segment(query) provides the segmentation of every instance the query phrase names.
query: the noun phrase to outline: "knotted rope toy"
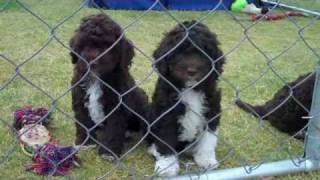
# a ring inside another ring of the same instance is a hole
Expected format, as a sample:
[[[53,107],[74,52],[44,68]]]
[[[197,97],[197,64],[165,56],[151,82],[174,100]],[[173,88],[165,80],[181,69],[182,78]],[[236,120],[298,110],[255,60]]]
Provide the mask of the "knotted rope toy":
[[[51,118],[51,114],[49,112],[46,108],[32,108],[32,106],[26,106],[26,107],[16,110],[14,114],[14,121],[13,126],[16,130],[20,130],[24,125],[30,124],[34,124],[38,122],[42,118],[44,118],[41,123],[42,124],[46,126],[49,124]]]
[[[51,118],[51,114],[49,113],[48,109],[44,108],[32,108],[30,105],[25,107],[17,110],[14,114],[14,121],[13,126],[18,132],[19,139],[21,147],[23,152],[29,156],[32,156],[33,164],[28,166],[26,170],[34,172],[39,175],[66,175],[70,171],[72,167],[79,166],[80,161],[76,154],[76,150],[73,146],[69,146],[65,147],[57,144],[52,138],[49,131],[47,130],[46,126],[48,126]]]
[[[79,158],[74,154],[76,154],[76,150],[73,146],[69,146],[65,147],[52,142],[50,142],[41,147],[37,148],[33,157],[33,164],[28,167],[27,168],[28,171],[32,171],[40,175],[67,175],[68,173],[74,166],[79,167],[80,162]]]
[[[49,113],[48,109],[44,108],[34,108],[31,106],[26,106],[26,107],[19,109],[14,112],[14,121],[13,126],[18,132],[21,147],[23,152],[29,156],[33,156],[33,152],[34,150],[37,146],[41,146],[49,142],[51,138],[51,136],[49,132],[46,127],[47,126],[48,126],[51,118],[51,114]],[[41,122],[39,121],[42,120]]]
[[[19,130],[19,135],[20,145],[23,152],[27,155],[32,157],[34,154],[35,149],[44,145],[47,143],[52,139],[50,134],[48,130],[47,130],[45,126],[37,124],[28,124]]]

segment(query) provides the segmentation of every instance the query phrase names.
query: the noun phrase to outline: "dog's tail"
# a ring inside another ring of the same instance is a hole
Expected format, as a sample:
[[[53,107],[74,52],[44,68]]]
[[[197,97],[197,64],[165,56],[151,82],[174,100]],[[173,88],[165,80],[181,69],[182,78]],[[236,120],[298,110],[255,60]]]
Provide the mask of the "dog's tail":
[[[251,104],[244,102],[239,99],[237,100],[235,101],[237,102],[235,102],[238,107],[246,112],[251,114],[258,118],[262,116],[266,113],[264,106],[252,106]]]

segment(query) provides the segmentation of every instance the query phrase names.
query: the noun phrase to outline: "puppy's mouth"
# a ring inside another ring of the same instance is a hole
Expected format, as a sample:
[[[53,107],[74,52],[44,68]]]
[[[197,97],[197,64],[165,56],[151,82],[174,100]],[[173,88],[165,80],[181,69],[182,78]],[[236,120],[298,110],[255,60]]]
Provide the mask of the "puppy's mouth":
[[[95,69],[97,68],[92,68],[91,66],[89,76],[93,77],[96,76],[100,76],[99,70]]]
[[[198,75],[194,76],[190,76],[186,78],[188,79],[185,81],[185,86],[188,87],[194,86],[196,84],[204,78],[204,76]]]
[[[190,80],[186,81],[185,85],[186,87],[190,87],[194,86],[197,82],[196,80],[192,80],[188,79]]]
[[[99,69],[97,68],[92,68],[91,70],[94,74],[99,75],[101,74]]]
[[[96,76],[101,77],[105,75],[109,74],[113,71],[109,70],[111,69],[98,67],[93,67],[91,70],[91,72],[95,74]]]

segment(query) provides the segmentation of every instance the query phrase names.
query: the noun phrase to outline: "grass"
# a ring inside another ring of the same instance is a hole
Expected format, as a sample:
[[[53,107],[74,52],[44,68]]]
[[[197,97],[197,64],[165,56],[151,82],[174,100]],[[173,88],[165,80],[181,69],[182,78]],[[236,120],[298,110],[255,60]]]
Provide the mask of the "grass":
[[[227,168],[250,164],[257,164],[263,161],[271,161],[288,159],[290,154],[294,157],[302,155],[303,149],[303,143],[293,139],[288,139],[288,135],[280,133],[265,123],[261,124],[253,117],[241,111],[232,105],[235,95],[235,91],[225,80],[237,87],[244,88],[267,68],[266,61],[259,51],[253,47],[248,40],[244,40],[239,47],[233,50],[244,36],[244,31],[240,24],[246,27],[251,27],[248,32],[252,41],[269,57],[275,57],[298,39],[298,27],[303,27],[309,24],[312,18],[292,18],[296,25],[287,19],[273,22],[261,22],[252,27],[247,15],[235,14],[242,20],[237,22],[230,15],[220,10],[203,21],[217,34],[227,58],[227,62],[220,83],[223,95],[222,101],[223,111],[221,118],[219,145],[217,149],[217,155],[220,160],[226,158],[221,164],[220,168]],[[12,60],[17,64],[21,63],[30,57],[49,40],[47,47],[27,63],[20,67],[21,74],[54,98],[60,97],[70,86],[70,80],[72,76],[72,67],[68,51],[55,40],[50,40],[49,28],[18,5],[18,8],[9,9],[0,13],[0,53]],[[41,177],[24,171],[24,165],[31,163],[30,158],[24,155],[16,144],[13,133],[6,126],[12,122],[12,113],[18,108],[27,105],[52,107],[51,99],[29,84],[19,76],[0,92],[0,179],[36,179]],[[152,11],[127,30],[127,35],[134,43],[138,47],[150,56],[165,32],[172,28],[176,23],[163,12]],[[313,70],[318,60],[300,39],[294,46],[275,60],[272,64],[277,73],[287,81],[293,80],[300,75]],[[56,26],[62,20],[78,9],[82,2],[76,0],[68,1],[57,1],[53,0],[43,1],[30,0],[22,2],[35,13],[41,17],[52,27]],[[136,175],[139,180],[153,172],[153,159],[145,155],[146,147],[143,143],[124,159],[124,164],[131,169],[114,171],[107,179],[126,179],[134,176],[130,172],[137,170]],[[82,161],[82,166],[73,170],[71,176],[77,179],[91,179],[103,175],[113,168],[115,164],[104,162],[97,155],[96,150],[85,152],[80,152],[79,156]],[[269,70],[266,75],[257,83],[241,92],[241,98],[253,103],[262,103],[271,97],[284,84]],[[60,144],[69,145],[74,142],[74,125],[72,119],[56,110],[53,115],[54,119],[51,131],[54,137]],[[66,46],[73,32],[77,28],[82,17],[99,11],[85,8],[56,29],[56,35]],[[141,80],[146,77],[150,68],[150,61],[137,51],[131,71],[137,80]],[[306,28],[304,32],[304,37],[314,51],[320,53],[319,21],[315,21],[313,25]],[[104,11],[124,27],[143,13],[136,11],[117,11],[108,10]],[[15,67],[6,62],[4,58],[0,57],[0,88],[14,75]],[[70,91],[65,96],[61,97],[57,103],[57,107],[72,117]],[[198,19],[207,12],[180,12],[172,11],[173,16],[180,20]],[[275,177],[275,179],[320,179],[320,173],[315,172]],[[142,86],[151,97],[157,75],[153,74]],[[16,149],[7,158],[7,154],[12,148]],[[230,154],[231,147],[235,150]],[[183,161],[192,161],[187,158]],[[54,179],[63,179],[61,176]],[[198,170],[194,166],[193,171]],[[133,145],[129,143],[128,148]]]

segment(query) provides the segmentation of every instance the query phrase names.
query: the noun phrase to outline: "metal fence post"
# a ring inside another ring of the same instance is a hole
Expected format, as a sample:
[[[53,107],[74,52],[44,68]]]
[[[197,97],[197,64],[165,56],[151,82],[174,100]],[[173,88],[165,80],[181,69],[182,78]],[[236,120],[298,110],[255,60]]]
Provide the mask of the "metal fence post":
[[[320,13],[316,11],[305,9],[306,8],[301,8],[285,4],[280,3],[280,1],[278,2],[267,0],[263,0],[263,2],[264,2],[271,5],[280,7],[296,11],[298,11],[311,15],[316,16],[320,16]]]
[[[315,168],[319,168],[320,166],[320,113],[320,65],[318,65],[316,69],[316,76],[313,94],[313,98],[310,113],[310,119],[307,132],[305,144],[305,153],[307,161],[306,165],[307,170],[312,170]]]

